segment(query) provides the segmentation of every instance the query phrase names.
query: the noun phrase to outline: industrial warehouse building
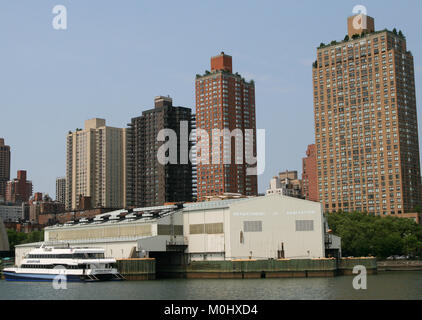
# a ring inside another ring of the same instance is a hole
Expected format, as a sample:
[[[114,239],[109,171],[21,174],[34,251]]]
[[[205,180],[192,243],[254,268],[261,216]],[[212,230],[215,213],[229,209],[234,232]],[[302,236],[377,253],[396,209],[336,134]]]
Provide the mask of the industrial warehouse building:
[[[184,208],[184,233],[188,246],[188,250],[191,260],[259,259],[284,258],[299,259],[320,258],[326,256],[326,249],[333,250],[335,245],[340,251],[339,238],[332,235],[326,234],[328,230],[320,203],[308,201],[276,194],[262,197],[190,204]],[[326,242],[326,235],[332,239]],[[326,243],[331,245],[326,247]]]
[[[340,238],[330,234],[320,203],[308,201],[276,194],[267,196],[204,202],[134,209],[129,211],[121,210],[99,215],[90,220],[81,220],[45,228],[45,242],[68,242],[71,246],[100,247],[106,249],[106,255],[119,259],[134,257],[150,257],[161,258],[165,255],[183,254],[187,261],[202,260],[273,259],[285,258],[290,259],[310,259],[341,255]],[[18,264],[22,256],[39,244],[34,243],[16,246],[16,260]]]

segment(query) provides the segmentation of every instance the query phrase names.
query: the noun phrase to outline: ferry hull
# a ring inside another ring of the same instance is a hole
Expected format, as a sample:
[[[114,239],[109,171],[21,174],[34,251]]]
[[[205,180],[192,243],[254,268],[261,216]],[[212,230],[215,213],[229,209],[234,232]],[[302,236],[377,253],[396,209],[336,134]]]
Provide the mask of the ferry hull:
[[[52,282],[58,275],[51,274],[47,275],[41,274],[21,273],[7,272],[3,272],[3,275],[6,281],[14,281],[37,282]],[[97,274],[95,280],[84,276],[74,275],[66,275],[66,282],[86,282],[109,281],[118,281],[124,279],[117,278],[111,274]]]

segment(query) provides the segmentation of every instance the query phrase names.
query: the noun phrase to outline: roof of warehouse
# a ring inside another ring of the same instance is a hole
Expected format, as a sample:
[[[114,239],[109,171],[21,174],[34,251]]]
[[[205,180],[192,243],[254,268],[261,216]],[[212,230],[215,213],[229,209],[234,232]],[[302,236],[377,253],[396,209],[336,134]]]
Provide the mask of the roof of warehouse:
[[[229,199],[225,200],[209,201],[193,203],[188,203],[184,205],[184,211],[204,210],[209,209],[216,209],[229,207],[229,205],[235,202],[256,199],[256,197],[252,197],[254,198],[245,198]]]
[[[69,227],[80,227],[100,225],[108,225],[121,223],[136,222],[144,222],[155,221],[160,218],[167,216],[169,214],[174,213],[180,210],[176,205],[167,205],[163,206],[159,206],[142,208],[136,208],[131,212],[125,209],[116,210],[111,212],[104,213],[97,215],[93,218],[90,219],[86,218],[82,218],[76,221],[70,221],[64,224],[57,224],[53,226],[46,227],[45,230],[59,229]],[[120,215],[125,212],[127,214]]]
[[[72,240],[50,241],[40,242],[28,243],[17,245],[15,246],[18,247],[38,247],[42,245],[44,242],[47,246],[49,245],[70,244],[70,245],[85,244],[97,243],[110,242],[116,242],[135,241],[143,239],[157,237],[155,236],[137,236],[133,237],[128,237],[110,238],[90,239]]]
[[[82,218],[76,221],[70,221],[64,224],[59,224],[52,226],[46,227],[45,230],[60,229],[70,227],[86,227],[100,225],[105,225],[142,222],[149,222],[156,221],[161,218],[180,211],[181,207],[177,205],[163,205],[165,206],[160,206],[140,208],[135,208],[130,213],[127,209],[122,209],[96,215],[93,219]],[[183,204],[183,211],[187,212],[199,210],[207,210],[227,208],[232,204],[241,201],[252,201],[261,197],[249,197],[245,198],[240,198],[212,201],[208,201],[192,203],[187,203]],[[268,195],[264,197],[271,197],[292,198],[287,196],[281,195]],[[293,199],[301,201],[307,201],[301,199],[293,198]]]

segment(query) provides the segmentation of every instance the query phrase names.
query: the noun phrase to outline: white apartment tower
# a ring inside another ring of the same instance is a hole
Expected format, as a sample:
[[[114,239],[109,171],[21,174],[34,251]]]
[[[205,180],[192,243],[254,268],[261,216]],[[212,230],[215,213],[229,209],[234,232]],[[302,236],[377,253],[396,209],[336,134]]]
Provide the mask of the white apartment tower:
[[[67,136],[66,190],[66,208],[71,210],[78,208],[78,203],[80,195],[91,197],[91,207],[121,208],[126,206],[126,134],[126,128],[120,128],[108,127],[104,119],[95,118],[85,121],[85,129],[78,129],[74,132],[70,132]]]

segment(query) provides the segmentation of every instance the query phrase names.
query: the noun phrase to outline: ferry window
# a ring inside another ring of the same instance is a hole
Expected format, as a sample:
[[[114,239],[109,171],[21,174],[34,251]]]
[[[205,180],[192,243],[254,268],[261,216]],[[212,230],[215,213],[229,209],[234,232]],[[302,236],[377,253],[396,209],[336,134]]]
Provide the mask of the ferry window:
[[[88,253],[87,256],[88,254],[88,258],[99,259],[104,258],[104,254],[102,253]]]

